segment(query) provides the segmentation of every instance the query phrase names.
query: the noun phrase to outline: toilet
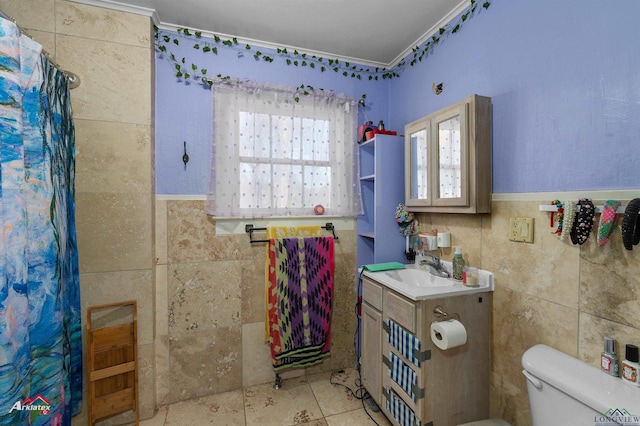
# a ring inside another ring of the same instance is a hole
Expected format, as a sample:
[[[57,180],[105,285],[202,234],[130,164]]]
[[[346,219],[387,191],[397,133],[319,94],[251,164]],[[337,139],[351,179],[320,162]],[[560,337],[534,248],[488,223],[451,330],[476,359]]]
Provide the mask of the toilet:
[[[602,423],[615,424],[605,416],[613,418],[631,415],[635,418],[640,418],[640,410],[637,405],[640,400],[640,388],[624,383],[622,379],[611,376],[588,364],[545,345],[539,344],[527,350],[522,357],[523,373],[526,378],[529,401],[533,426],[566,425],[592,425]],[[509,426],[506,421],[498,419],[489,419],[467,423],[458,426]]]

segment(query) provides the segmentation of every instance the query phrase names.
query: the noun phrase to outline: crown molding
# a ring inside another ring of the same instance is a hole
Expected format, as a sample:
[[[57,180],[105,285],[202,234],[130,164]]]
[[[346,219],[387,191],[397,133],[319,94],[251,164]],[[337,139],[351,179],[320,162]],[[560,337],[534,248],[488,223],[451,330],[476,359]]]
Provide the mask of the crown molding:
[[[405,58],[413,53],[413,49],[417,46],[420,46],[424,43],[439,31],[439,29],[445,26],[449,23],[458,15],[464,12],[469,5],[469,0],[462,0],[450,13],[445,16],[437,23],[430,28],[412,44],[409,46],[387,65],[385,66],[389,69],[393,68]]]
[[[428,40],[457,16],[465,11],[469,5],[469,0],[461,0],[459,4],[437,23],[427,30],[424,34],[388,63],[367,60],[359,58],[337,55],[333,53],[310,50],[291,45],[280,45],[265,41],[240,37],[229,34],[218,33],[189,27],[189,30],[202,32],[202,37],[213,38],[214,34],[220,37],[230,39],[236,38],[239,44],[255,46],[272,50],[283,49],[290,51],[297,50],[300,54],[305,53],[309,56],[337,59],[343,62],[354,63],[365,66],[390,70],[411,54],[416,46],[420,46]],[[177,32],[177,30],[185,27],[160,21],[155,9],[131,5],[111,0],[68,0],[72,2],[137,14],[151,17],[153,23],[160,29]]]
[[[260,40],[245,38],[229,34],[217,33],[196,28],[188,27],[189,30],[193,32],[198,31],[202,33],[202,37],[213,39],[215,34],[222,38],[231,39],[236,38],[239,44],[244,45],[248,44],[254,46],[273,50],[282,49],[286,49],[292,52],[296,50],[301,54],[308,54],[306,55],[340,60],[342,62],[348,62],[364,66],[384,68],[390,69],[390,64],[388,64],[351,57],[338,55],[326,52],[310,50],[291,45],[280,45]],[[155,9],[134,6],[110,0],[69,0],[73,2],[115,10],[147,16],[151,17],[154,25],[163,30],[176,32],[180,29],[186,27],[160,21]]]
[[[291,45],[282,45],[254,39],[241,37],[217,32],[213,32],[196,28],[188,27],[189,31],[193,33],[197,31],[202,33],[202,37],[213,39],[215,35],[225,39],[237,39],[239,45],[243,46],[248,44],[253,47],[259,47],[275,51],[286,48],[290,52],[297,51],[301,54],[305,54],[308,56],[315,56],[330,59],[337,59],[343,62],[348,62],[364,66],[384,68],[390,69],[388,64],[351,57],[337,55],[333,53],[311,50]],[[167,23],[156,24],[160,29],[175,32],[186,27]]]

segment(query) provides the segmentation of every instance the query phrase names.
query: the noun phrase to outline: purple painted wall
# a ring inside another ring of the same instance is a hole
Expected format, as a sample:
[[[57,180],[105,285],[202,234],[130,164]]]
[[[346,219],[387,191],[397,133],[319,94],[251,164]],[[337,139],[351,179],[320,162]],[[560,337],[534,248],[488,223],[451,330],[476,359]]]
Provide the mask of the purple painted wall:
[[[308,84],[359,98],[363,92],[367,94],[367,108],[359,121],[384,119],[387,129],[402,131],[404,124],[475,93],[491,97],[493,102],[493,193],[503,193],[640,188],[640,144],[637,139],[640,135],[640,27],[636,21],[640,13],[640,2],[636,0],[605,2],[601,0],[493,0],[491,7],[468,20],[458,33],[444,38],[422,62],[413,67],[407,65],[397,80],[372,82],[355,80],[333,73],[289,66],[280,61],[269,63],[254,60],[249,54],[239,59],[236,51],[221,48],[218,55],[204,54],[192,48],[192,43],[183,43],[176,53],[208,69],[209,73],[296,86]],[[205,194],[207,185],[208,149],[211,127],[210,92],[197,84],[188,85],[175,79],[173,66],[159,55],[156,64],[156,174],[158,194]],[[444,93],[437,97],[432,93],[431,82],[444,82]],[[184,139],[191,159],[185,171],[181,159]]]
[[[493,193],[508,193],[583,190],[631,189],[640,188],[640,40],[640,26],[636,23],[640,12],[640,2],[633,0],[606,2],[595,0],[493,0],[490,8],[464,23],[459,32],[445,39],[419,65],[407,67],[399,79],[391,81],[390,125],[398,127],[474,93],[491,97],[493,105]],[[433,95],[431,82],[444,82],[444,93],[438,96]]]
[[[174,65],[159,52],[156,58],[156,194],[206,195],[208,182],[209,150],[211,130],[211,90],[196,82],[186,83],[176,78]],[[204,53],[193,48],[193,39],[184,39],[179,46],[171,45],[171,50],[178,58],[185,57],[188,67],[192,63],[208,70],[207,75],[228,75],[234,78],[248,79],[297,87],[302,84],[346,94],[357,99],[366,94],[366,108],[360,108],[360,123],[369,120],[376,122],[388,119],[388,84],[382,81],[359,80],[331,71],[322,72],[306,67],[295,67],[277,59],[272,64],[260,60],[256,61],[251,54],[243,52],[244,44],[237,50],[219,47],[218,54]],[[185,170],[182,160],[183,141],[187,141],[187,149],[190,159]],[[259,49],[265,53],[274,53],[266,49]],[[239,57],[238,52],[245,56]]]

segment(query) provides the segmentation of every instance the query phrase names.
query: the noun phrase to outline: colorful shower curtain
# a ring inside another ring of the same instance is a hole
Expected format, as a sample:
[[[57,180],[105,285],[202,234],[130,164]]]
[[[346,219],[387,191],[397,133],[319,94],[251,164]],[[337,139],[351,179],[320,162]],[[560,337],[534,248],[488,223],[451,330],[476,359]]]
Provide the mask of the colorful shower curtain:
[[[0,425],[70,425],[72,416],[80,410],[82,394],[82,360],[80,294],[74,212],[74,134],[68,85],[62,72],[53,67],[42,53],[42,46],[21,34],[18,27],[10,21],[0,19],[0,222],[2,226],[0,237]]]

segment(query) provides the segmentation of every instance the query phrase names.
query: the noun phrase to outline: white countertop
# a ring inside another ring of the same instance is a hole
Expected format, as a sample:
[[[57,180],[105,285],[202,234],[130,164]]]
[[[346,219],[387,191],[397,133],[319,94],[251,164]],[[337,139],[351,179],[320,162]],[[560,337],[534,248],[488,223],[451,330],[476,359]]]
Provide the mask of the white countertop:
[[[453,280],[452,278],[442,278],[431,274],[428,267],[423,269],[412,264],[408,264],[405,269],[412,269],[416,271],[403,275],[403,269],[377,272],[363,271],[363,275],[415,301],[433,299],[494,291],[494,277],[491,272],[484,270],[478,270],[478,287],[466,287],[462,282]],[[451,271],[451,262],[441,261],[447,271]],[[421,276],[423,272],[424,277]]]

